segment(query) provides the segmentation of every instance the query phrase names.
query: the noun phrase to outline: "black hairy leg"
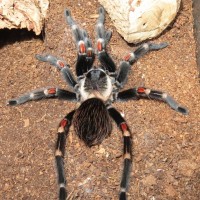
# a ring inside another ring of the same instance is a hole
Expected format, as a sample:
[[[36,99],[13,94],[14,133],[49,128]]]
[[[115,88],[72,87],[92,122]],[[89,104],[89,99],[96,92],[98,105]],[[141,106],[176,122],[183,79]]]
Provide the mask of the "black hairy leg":
[[[126,83],[128,79],[128,75],[130,71],[131,66],[129,62],[125,61],[122,61],[120,64],[117,74],[116,79],[115,86],[116,84],[117,88],[121,89]]]
[[[131,133],[125,120],[121,115],[115,108],[111,107],[112,108],[108,108],[108,111],[113,120],[114,120],[122,132],[124,143],[123,158],[124,156],[124,165],[123,170],[120,187],[120,192],[119,199],[122,200],[126,200],[126,193],[128,188],[128,184],[130,175],[132,161],[131,144]]]
[[[127,54],[124,58],[124,60],[130,63],[131,66],[134,62],[135,62],[140,58],[146,54],[150,51],[154,51],[162,49],[168,46],[168,43],[162,43],[158,44],[150,43],[145,43],[141,45],[136,49],[136,50]]]
[[[65,10],[65,14],[66,20],[70,27],[71,27],[74,38],[77,46],[78,52],[78,56],[76,64],[76,75],[79,76],[83,75],[85,73],[90,69],[91,69],[95,58],[94,50],[93,50],[91,41],[88,36],[87,32],[83,29],[80,28],[73,19],[69,10]]]
[[[58,180],[59,190],[59,200],[66,200],[67,196],[66,185],[66,181],[64,169],[64,160],[65,151],[66,139],[68,135],[72,120],[75,110],[73,110],[62,119],[59,125],[58,129],[58,133],[56,146],[55,151],[55,159],[56,163]]]
[[[132,52],[127,54],[124,58],[124,60],[120,62],[119,68],[116,74],[116,80],[115,84],[118,89],[122,89],[126,83],[128,79],[128,77],[131,67],[131,65],[135,62],[140,58],[146,54],[151,51],[159,50],[164,48],[168,46],[168,44],[166,43],[155,44],[151,43],[145,43],[141,45],[140,45],[136,50]]]
[[[100,8],[99,9],[99,17],[97,21],[96,27],[97,41],[97,55],[99,60],[101,64],[104,69],[109,71],[110,72],[114,72],[116,71],[116,67],[114,62],[107,52],[106,51],[106,46],[108,43],[112,35],[112,32],[110,31],[106,31],[104,26],[105,16],[105,11],[102,7]]]
[[[72,101],[76,101],[77,99],[76,94],[72,92],[65,90],[57,88],[53,88],[53,87],[51,88],[47,88],[35,90],[21,96],[15,99],[13,99],[9,100],[7,104],[10,105],[17,105],[25,103],[29,101],[34,101],[43,99],[48,98],[56,98],[64,100]]]
[[[147,88],[145,87],[137,87],[139,88],[134,88],[123,91],[118,93],[117,100],[119,101],[136,100],[144,98],[149,99],[159,100],[164,102],[168,104],[170,107],[176,111],[186,115],[187,113],[188,115],[188,110],[184,107],[182,106],[174,100],[171,96],[164,92]]]
[[[64,79],[67,83],[69,87],[73,90],[74,90],[74,89],[77,84],[77,83],[71,71],[70,70],[69,65],[66,64],[65,61],[62,60],[55,57],[51,55],[41,55],[37,54],[35,57],[40,61],[44,62],[48,62],[49,63],[53,66],[57,68],[61,73]]]

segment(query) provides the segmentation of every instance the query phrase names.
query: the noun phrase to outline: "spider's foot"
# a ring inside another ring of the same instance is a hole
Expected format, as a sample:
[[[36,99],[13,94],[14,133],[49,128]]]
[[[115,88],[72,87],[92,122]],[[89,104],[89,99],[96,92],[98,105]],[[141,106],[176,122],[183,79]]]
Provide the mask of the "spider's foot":
[[[65,15],[67,23],[71,26],[75,25],[75,23],[72,17],[71,18],[71,14],[70,10],[66,9],[65,11]]]
[[[7,105],[14,106],[18,104],[17,100],[16,100],[12,99],[14,100],[9,100],[7,103]]]
[[[185,108],[180,106],[178,106],[176,110],[177,111],[185,115],[186,115],[190,112]]]
[[[151,43],[147,44],[150,51],[151,50],[159,50],[165,48],[169,45],[167,42],[162,42],[164,43],[157,44]]]
[[[186,108],[181,106],[170,96],[165,93],[163,93],[162,96],[163,98],[170,107],[176,111],[181,113],[185,115],[187,115],[189,113],[187,109]]]
[[[20,97],[16,99],[14,99],[8,100],[7,105],[12,106],[19,105],[24,103],[28,101],[30,101],[31,97],[30,99],[30,95],[25,95]]]
[[[50,56],[46,55],[43,55],[37,54],[36,53],[35,58],[40,61],[46,62],[50,59],[47,58]]]
[[[99,23],[103,24],[105,20],[105,9],[102,7],[100,7],[98,11],[99,13],[99,17],[97,23]]]

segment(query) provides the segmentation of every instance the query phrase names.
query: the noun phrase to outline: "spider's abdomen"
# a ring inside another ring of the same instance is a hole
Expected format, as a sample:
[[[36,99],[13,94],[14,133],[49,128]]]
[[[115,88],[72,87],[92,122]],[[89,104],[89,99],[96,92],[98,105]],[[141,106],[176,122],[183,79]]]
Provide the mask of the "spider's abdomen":
[[[110,135],[112,128],[112,126],[110,118],[107,110],[105,105],[102,100],[101,100],[97,98],[90,98],[82,103],[78,109],[76,110],[73,121],[75,131],[79,138],[84,141],[86,145],[90,147],[94,145],[99,144],[103,141],[103,139]]]

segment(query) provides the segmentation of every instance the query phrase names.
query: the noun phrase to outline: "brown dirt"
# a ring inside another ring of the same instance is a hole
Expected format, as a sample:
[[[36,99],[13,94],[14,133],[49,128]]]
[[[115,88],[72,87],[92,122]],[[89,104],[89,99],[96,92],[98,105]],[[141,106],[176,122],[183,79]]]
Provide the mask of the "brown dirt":
[[[129,193],[129,199],[146,200],[196,200],[200,199],[200,158],[199,154],[200,150],[200,90],[195,55],[195,41],[193,35],[192,0],[184,0],[180,13],[175,22],[159,38],[152,40],[156,43],[166,41],[170,43],[169,47],[157,52],[152,52],[144,57],[134,65],[126,88],[140,85],[165,91],[172,95],[176,100],[187,107],[190,112],[188,116],[184,116],[172,110],[163,103],[148,100],[132,101],[125,103],[118,103],[114,105],[119,111],[124,112],[133,134],[133,168],[131,174]],[[0,59],[1,63],[0,76],[1,87],[0,98],[1,105],[0,168],[0,199],[5,200],[15,199],[22,200],[44,199],[49,200],[57,199],[57,185],[54,161],[54,145],[56,138],[56,130],[59,122],[65,114],[74,108],[76,104],[55,100],[47,100],[32,102],[16,107],[6,107],[6,101],[23,93],[38,88],[48,86],[54,86],[67,87],[56,70],[47,64],[38,62],[33,56],[37,53],[49,53],[64,58],[72,67],[76,59],[75,45],[72,45],[71,33],[66,25],[63,13],[64,8],[69,8],[80,25],[88,30],[89,35],[94,39],[94,33],[95,15],[99,6],[96,0],[92,1],[74,0],[67,1],[55,0],[51,4],[45,30],[46,36],[45,42],[22,31],[7,33],[1,40]],[[65,163],[68,190],[71,195],[71,199],[84,199],[116,200],[118,195],[122,164],[122,140],[120,131],[114,126],[112,135],[99,146],[88,149],[77,139],[72,128],[67,145]],[[113,29],[113,35],[108,50],[117,63],[129,51],[135,47],[126,43],[115,30],[108,16],[106,20],[106,27]]]

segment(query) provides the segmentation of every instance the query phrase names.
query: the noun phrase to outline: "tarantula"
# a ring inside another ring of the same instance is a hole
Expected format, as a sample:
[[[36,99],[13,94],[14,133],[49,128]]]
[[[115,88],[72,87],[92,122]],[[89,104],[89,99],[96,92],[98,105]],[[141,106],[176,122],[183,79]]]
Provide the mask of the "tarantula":
[[[69,66],[63,61],[51,55],[36,55],[36,58],[41,61],[50,63],[60,71],[71,90],[70,91],[58,88],[50,87],[33,91],[14,99],[8,100],[8,105],[18,105],[33,100],[37,100],[45,98],[56,98],[76,102],[80,102],[80,106],[67,114],[61,121],[58,128],[58,133],[55,154],[55,159],[57,168],[59,191],[59,199],[63,200],[67,198],[66,181],[64,171],[64,159],[66,139],[68,135],[70,126],[73,123],[76,134],[89,147],[100,144],[104,139],[110,135],[112,128],[111,123],[111,119],[113,119],[122,132],[124,146],[123,150],[124,160],[124,164],[120,187],[119,200],[126,200],[126,195],[131,165],[131,132],[124,118],[111,104],[117,101],[138,100],[143,98],[150,99],[160,100],[166,103],[173,109],[183,114],[188,114],[187,109],[181,106],[171,97],[167,94],[163,92],[142,87],[132,88],[124,91],[120,91],[126,83],[132,64],[149,51],[162,49],[166,47],[167,43],[156,44],[150,43],[143,44],[134,51],[128,54],[119,65],[118,69],[106,50],[106,46],[111,38],[111,31],[107,31],[104,26],[105,12],[102,6],[99,10],[99,15],[96,26],[96,50],[94,51],[92,44],[85,30],[80,28],[72,18],[69,10],[65,10],[65,14],[66,20],[70,27],[74,36],[78,51],[77,53],[76,72],[77,79],[74,77]],[[97,66],[93,66],[96,54],[101,65]]]

